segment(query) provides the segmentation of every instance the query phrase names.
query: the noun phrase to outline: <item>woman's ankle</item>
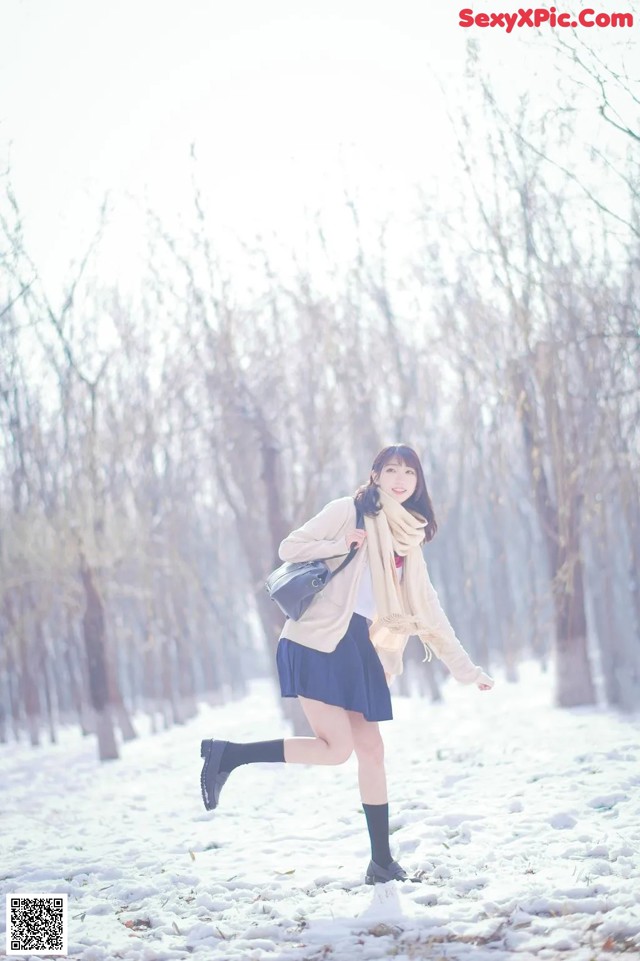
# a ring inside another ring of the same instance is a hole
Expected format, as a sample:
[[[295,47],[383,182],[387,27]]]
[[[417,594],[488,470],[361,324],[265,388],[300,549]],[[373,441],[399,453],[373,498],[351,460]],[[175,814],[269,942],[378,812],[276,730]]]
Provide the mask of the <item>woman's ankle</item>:
[[[389,810],[388,803],[372,805],[363,803],[363,808],[365,815],[371,843],[372,860],[382,868],[386,868],[393,861],[389,845]]]

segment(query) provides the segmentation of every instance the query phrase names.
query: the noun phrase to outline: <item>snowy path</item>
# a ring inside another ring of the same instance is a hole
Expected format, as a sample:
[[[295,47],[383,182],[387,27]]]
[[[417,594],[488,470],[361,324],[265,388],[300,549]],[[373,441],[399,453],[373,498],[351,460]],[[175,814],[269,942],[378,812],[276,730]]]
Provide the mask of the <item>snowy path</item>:
[[[1,894],[36,892],[68,892],[70,920],[69,957],[86,961],[119,958],[140,961],[196,956],[214,961],[273,959],[328,961],[442,959],[564,958],[581,961],[618,956],[640,958],[640,716],[627,720],[603,711],[551,709],[549,679],[529,664],[519,685],[499,684],[489,695],[448,682],[442,705],[394,698],[395,721],[383,725],[391,793],[392,849],[406,869],[426,872],[423,883],[367,887],[361,882],[368,857],[368,839],[358,799],[355,762],[331,770],[264,765],[236,770],[226,785],[218,812],[204,813],[199,794],[199,739],[213,734],[239,740],[278,737],[284,733],[274,698],[267,684],[256,684],[251,699],[222,708],[205,708],[190,725],[123,746],[121,761],[99,766],[93,743],[66,732],[60,745],[38,750],[13,745],[0,749],[2,787]]]

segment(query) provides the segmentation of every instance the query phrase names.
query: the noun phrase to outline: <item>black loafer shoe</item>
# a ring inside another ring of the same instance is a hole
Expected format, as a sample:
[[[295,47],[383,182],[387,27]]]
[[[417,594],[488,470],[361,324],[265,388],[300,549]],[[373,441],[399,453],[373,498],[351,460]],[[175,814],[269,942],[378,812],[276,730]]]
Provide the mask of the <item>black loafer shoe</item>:
[[[229,772],[220,772],[220,764],[223,752],[228,742],[214,739],[206,739],[201,741],[200,755],[204,762],[200,778],[202,797],[206,810],[212,810],[217,807],[221,790],[229,776]]]
[[[365,880],[366,884],[371,885],[378,883],[385,883],[394,880],[402,881],[409,879],[406,872],[394,859],[387,867],[383,867],[371,860],[367,869]]]

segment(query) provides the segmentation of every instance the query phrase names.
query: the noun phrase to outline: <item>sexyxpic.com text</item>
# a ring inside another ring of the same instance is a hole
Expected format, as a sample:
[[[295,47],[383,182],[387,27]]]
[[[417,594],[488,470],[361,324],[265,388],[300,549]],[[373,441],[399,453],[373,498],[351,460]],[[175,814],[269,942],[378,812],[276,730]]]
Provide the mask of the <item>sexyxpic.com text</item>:
[[[558,12],[555,6],[547,8],[522,8],[509,12],[475,12],[471,7],[459,11],[459,25],[463,27],[498,28],[510,33],[516,28],[531,27],[569,28],[590,27],[602,28],[609,27],[633,27],[633,17],[632,13],[598,13],[592,8],[581,9],[576,15],[565,12]]]

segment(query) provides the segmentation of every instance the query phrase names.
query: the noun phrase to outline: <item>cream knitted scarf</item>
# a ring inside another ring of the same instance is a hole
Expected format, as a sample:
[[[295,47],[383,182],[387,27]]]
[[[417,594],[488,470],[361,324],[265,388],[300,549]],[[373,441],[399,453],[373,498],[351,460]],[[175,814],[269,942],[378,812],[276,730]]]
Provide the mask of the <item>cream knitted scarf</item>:
[[[401,651],[406,643],[407,635],[429,633],[430,607],[427,595],[424,558],[421,549],[427,520],[420,515],[411,512],[391,496],[379,489],[379,498],[382,509],[375,517],[364,516],[367,539],[368,557],[371,573],[377,616],[370,629],[371,640],[376,648],[389,651]],[[404,558],[403,575],[400,582],[394,558],[394,551]],[[421,635],[428,660],[432,652]]]

